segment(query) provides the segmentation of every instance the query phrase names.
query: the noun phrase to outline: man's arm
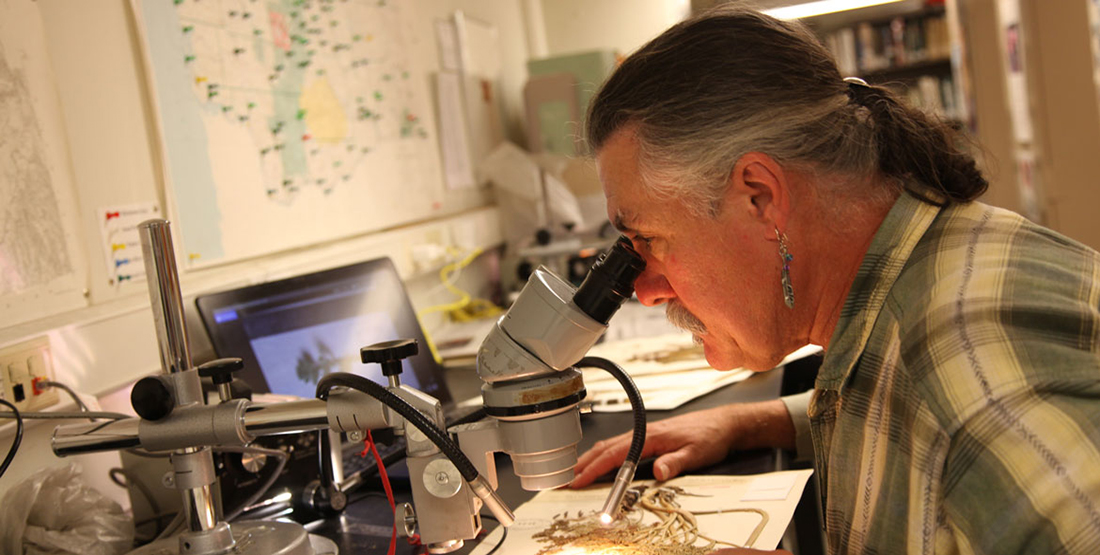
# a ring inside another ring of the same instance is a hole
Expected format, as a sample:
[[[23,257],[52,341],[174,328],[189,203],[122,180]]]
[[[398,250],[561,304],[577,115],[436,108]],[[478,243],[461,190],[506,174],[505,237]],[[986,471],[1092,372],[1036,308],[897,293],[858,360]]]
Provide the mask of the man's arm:
[[[796,445],[796,430],[786,404],[780,399],[756,403],[732,404],[695,412],[648,424],[645,446],[641,457],[657,457],[654,466],[654,476],[661,481],[668,480],[686,471],[714,464],[726,458],[730,451],[769,447],[794,449]],[[589,485],[598,477],[621,465],[629,448],[631,434],[623,434],[600,442],[580,457],[575,468],[576,476],[571,486],[577,488]]]

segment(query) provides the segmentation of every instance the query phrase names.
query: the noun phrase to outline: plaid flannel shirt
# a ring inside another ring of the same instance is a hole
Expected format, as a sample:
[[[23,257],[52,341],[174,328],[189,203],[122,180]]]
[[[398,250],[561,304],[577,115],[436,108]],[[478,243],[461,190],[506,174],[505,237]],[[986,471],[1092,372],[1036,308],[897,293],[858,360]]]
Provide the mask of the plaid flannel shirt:
[[[1006,211],[975,202],[941,208],[903,193],[881,226],[859,269],[819,373],[808,411],[830,554],[1100,554],[1100,253]]]

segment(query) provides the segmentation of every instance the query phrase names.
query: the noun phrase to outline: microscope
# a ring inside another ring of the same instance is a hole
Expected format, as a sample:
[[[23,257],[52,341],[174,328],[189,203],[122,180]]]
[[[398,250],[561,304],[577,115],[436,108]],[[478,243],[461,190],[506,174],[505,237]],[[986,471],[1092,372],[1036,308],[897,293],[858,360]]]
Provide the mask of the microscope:
[[[480,509],[487,508],[504,527],[515,518],[498,494],[493,452],[509,453],[522,486],[530,491],[560,487],[571,482],[581,433],[579,404],[586,392],[578,367],[591,366],[607,369],[624,385],[635,409],[634,441],[628,459],[618,473],[601,517],[608,523],[616,516],[644,444],[645,416],[640,397],[630,378],[611,362],[584,356],[604,332],[611,317],[633,293],[633,281],[644,269],[644,260],[621,238],[597,263],[577,289],[543,268],[536,270],[514,305],[500,318],[478,351],[477,367],[487,419],[446,430],[439,401],[400,382],[401,360],[417,352],[413,340],[396,340],[362,348],[361,361],[381,365],[389,384],[385,386],[351,373],[331,373],[317,384],[317,398],[265,404],[232,398],[229,383],[240,359],[220,359],[195,368],[191,361],[169,223],[158,219],[139,224],[163,373],[141,379],[134,388],[130,399],[139,417],[57,427],[51,444],[58,457],[126,448],[169,453],[173,469],[164,482],[180,491],[185,520],[183,533],[136,549],[133,554],[217,554],[310,555],[337,554],[336,544],[293,523],[273,521],[218,521],[212,489],[216,479],[211,448],[247,446],[259,436],[329,430],[360,437],[365,431],[389,427],[406,438],[407,459],[414,509],[405,522],[414,522],[429,553],[442,554],[457,550],[481,531]],[[338,514],[347,498],[322,462],[322,478],[307,499],[320,513]],[[218,385],[219,403],[206,404],[199,377],[210,377]]]

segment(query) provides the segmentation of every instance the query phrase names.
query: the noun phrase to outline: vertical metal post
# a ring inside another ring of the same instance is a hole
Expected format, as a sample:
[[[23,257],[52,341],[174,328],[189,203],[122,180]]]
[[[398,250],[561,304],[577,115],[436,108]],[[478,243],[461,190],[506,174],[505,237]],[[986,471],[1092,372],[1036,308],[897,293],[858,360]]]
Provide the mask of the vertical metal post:
[[[138,225],[146,270],[146,276],[160,351],[162,366],[166,372],[171,374],[188,370],[192,366],[188,339],[186,331],[182,301],[169,222],[163,219],[150,219]]]
[[[163,370],[172,376],[177,403],[180,406],[204,402],[196,372],[184,373],[193,370],[178,275],[169,221],[162,219],[151,219],[138,224],[146,270],[146,275]],[[209,450],[189,448],[178,451],[172,457],[177,477],[177,487],[180,491],[190,531],[201,532],[213,529],[217,525],[211,485],[213,481],[213,461]],[[180,481],[182,476],[193,477],[185,484]]]

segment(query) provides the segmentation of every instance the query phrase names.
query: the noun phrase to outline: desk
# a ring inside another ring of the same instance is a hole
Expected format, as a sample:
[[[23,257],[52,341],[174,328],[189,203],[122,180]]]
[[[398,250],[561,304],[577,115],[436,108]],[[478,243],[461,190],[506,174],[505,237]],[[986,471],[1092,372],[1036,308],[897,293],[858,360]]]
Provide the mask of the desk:
[[[312,532],[329,538],[336,542],[344,554],[385,554],[388,547],[391,522],[390,510],[386,499],[375,494],[352,503],[341,517],[331,519],[311,528]],[[784,380],[784,369],[756,374],[741,382],[729,385],[686,404],[675,410],[649,413],[648,420],[654,421],[689,412],[735,402],[751,402],[775,399],[781,394]],[[778,470],[780,455],[775,450],[760,450],[751,452],[741,452],[718,464],[698,472],[706,474],[755,474]],[[584,452],[599,440],[631,430],[633,420],[631,413],[594,413],[582,416],[583,437],[578,446],[578,452]],[[515,507],[533,497],[534,493],[521,489],[518,478],[512,472],[510,460],[505,455],[497,455],[499,494],[511,507]],[[398,502],[412,500],[405,483],[396,494]],[[412,554],[418,551],[399,539],[397,553]],[[471,540],[458,554],[468,553],[474,545]],[[495,527],[490,521],[486,521],[486,528]]]

